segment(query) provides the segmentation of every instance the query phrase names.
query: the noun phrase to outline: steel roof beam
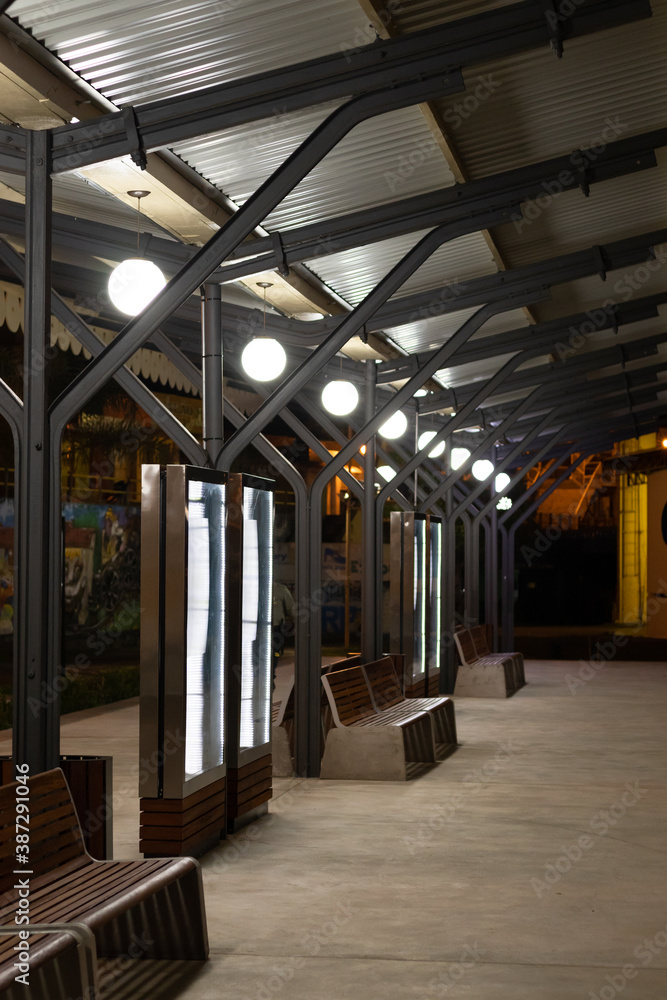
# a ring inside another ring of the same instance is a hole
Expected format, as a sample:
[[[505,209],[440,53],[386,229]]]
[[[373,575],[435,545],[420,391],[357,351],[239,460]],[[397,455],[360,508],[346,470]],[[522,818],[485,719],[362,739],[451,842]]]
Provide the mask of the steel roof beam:
[[[595,418],[594,414],[599,411],[592,407],[591,412],[574,412],[574,419],[567,429],[568,437],[558,438],[565,443],[569,440],[569,436],[597,428],[613,432],[616,426],[626,415],[631,414],[634,418],[643,417],[649,420],[649,415],[655,412],[657,414],[667,410],[667,399],[658,398],[662,390],[649,387],[644,387],[635,391],[636,399],[629,398],[627,405],[621,406],[617,403],[613,404],[614,408],[607,413]],[[497,454],[504,460],[508,453],[507,448],[499,448]],[[533,434],[531,429],[526,436]],[[546,433],[553,429],[548,427]],[[572,412],[568,410],[566,416]],[[509,453],[513,453],[513,446]]]
[[[526,0],[517,4],[356,49],[345,47],[333,54],[187,94],[181,97],[149,103],[98,118],[94,123],[82,122],[52,130],[54,172],[80,168],[85,165],[134,154],[139,158],[142,154],[230,127],[271,117],[278,106],[282,114],[394,85],[431,73],[443,75],[475,62],[485,61],[551,43],[554,36],[541,0]],[[575,5],[570,4],[561,18],[564,38],[577,37],[652,16],[649,0],[581,0]]]
[[[516,290],[521,283],[537,279],[546,285],[553,285],[644,263],[650,266],[655,254],[653,248],[667,241],[667,228],[495,274],[453,283],[415,296],[391,299],[355,332],[376,332],[432,316],[438,316],[496,301]],[[587,323],[601,330],[626,322],[634,322],[657,316],[657,306],[667,299],[665,293],[626,302],[615,302],[611,297],[600,307],[578,314],[480,339],[465,346],[452,362],[456,365],[532,346],[532,336],[546,336],[545,347],[552,342],[550,336],[577,325],[574,333],[587,334],[580,328]],[[340,316],[310,322],[266,314],[266,331],[286,346],[315,347],[340,324]],[[197,308],[188,304],[187,297],[174,307],[180,309],[179,315],[174,315],[175,309],[158,324],[181,340],[182,347],[199,357],[201,347]],[[99,280],[91,279],[92,272],[71,265],[53,263],[54,284],[62,294],[100,295]],[[263,328],[262,311],[224,303],[228,334],[247,342],[249,332]],[[405,371],[394,367],[394,362],[378,364],[378,383],[407,378],[417,370],[411,357],[398,362],[406,365]],[[416,356],[420,368],[432,356],[431,351]],[[348,362],[351,372],[355,366]]]
[[[619,386],[631,390],[644,385],[657,383],[657,374],[667,369],[667,355],[661,354],[654,356],[650,362],[642,368],[618,373],[598,379],[586,378],[586,370],[571,373],[574,381],[568,380],[568,395],[572,398],[576,393],[585,392],[584,400],[592,398],[601,398],[608,394],[613,394]],[[516,404],[516,400],[493,409],[492,421],[486,420],[484,425],[493,430],[495,420],[502,420],[508,409]],[[563,390],[560,383],[543,383],[545,401],[563,394]],[[526,419],[539,415],[539,411],[531,411]]]
[[[490,402],[495,396],[523,389],[535,385],[569,380],[575,374],[652,357],[657,354],[661,345],[665,343],[665,333],[661,332],[624,345],[617,344],[610,346],[603,344],[596,350],[588,351],[578,357],[573,357],[562,362],[537,366],[517,371],[494,393],[489,395],[483,407],[494,405]],[[432,413],[450,406],[457,410],[477,393],[483,381],[478,380],[441,393],[434,394],[434,400],[425,412]],[[529,349],[534,358],[538,349],[531,344]],[[424,412],[419,406],[420,415]]]
[[[558,354],[562,357],[579,349],[580,344],[575,344],[573,338],[586,339],[591,333],[611,329],[616,333],[621,326],[659,317],[659,305],[667,303],[667,292],[633,300],[605,310],[595,309],[483,338],[476,339],[459,352],[452,367],[480,361],[520,351],[530,347],[542,346],[545,354],[558,350]],[[382,362],[377,366],[381,373],[377,382],[391,382],[410,373],[414,364],[421,363],[429,357],[431,351],[406,358],[405,370],[400,362]],[[432,400],[423,398],[419,405],[420,411],[430,412],[429,405]],[[564,334],[570,334],[569,340],[563,340]]]
[[[584,171],[574,166],[573,153],[492,176],[297,228],[279,231],[281,252],[276,251],[276,234],[244,241],[229,257],[237,262],[225,265],[212,273],[210,280],[228,281],[263,270],[297,263],[449,222],[456,222],[490,211],[545,194],[556,189],[559,193],[654,167],[657,162],[655,150],[667,145],[667,129],[660,129],[609,144]],[[135,247],[135,236],[126,229],[59,214],[53,214],[53,245],[62,249],[88,252],[121,262]],[[173,273],[195,255],[195,248],[150,234],[143,234],[142,249],[159,266]],[[0,231],[9,236],[23,237],[26,210],[21,203],[0,200]]]

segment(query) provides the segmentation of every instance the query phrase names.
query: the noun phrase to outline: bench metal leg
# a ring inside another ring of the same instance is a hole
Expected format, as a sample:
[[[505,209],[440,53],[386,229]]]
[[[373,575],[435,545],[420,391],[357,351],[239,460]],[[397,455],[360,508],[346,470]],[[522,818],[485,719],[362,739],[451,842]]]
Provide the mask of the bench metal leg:
[[[411,762],[432,763],[436,760],[433,726],[429,715],[403,728],[406,748],[406,759]]]
[[[100,995],[97,976],[97,956],[95,938],[92,932],[86,925],[79,923],[55,923],[53,924],[29,924],[18,927],[16,925],[0,926],[0,935],[17,936],[19,929],[27,931],[31,934],[67,934],[75,940],[78,954],[80,997],[84,1000],[98,1000]],[[27,998],[31,996],[30,987],[21,987],[20,995]],[[47,961],[56,965],[61,955],[57,954]],[[37,971],[39,958],[38,958],[33,971]],[[56,999],[55,990],[50,994]],[[44,970],[46,980],[49,974]]]
[[[140,959],[171,959],[206,960],[209,950],[201,870],[196,861],[191,870],[148,897],[98,931],[98,952],[101,957],[114,958],[124,955]]]

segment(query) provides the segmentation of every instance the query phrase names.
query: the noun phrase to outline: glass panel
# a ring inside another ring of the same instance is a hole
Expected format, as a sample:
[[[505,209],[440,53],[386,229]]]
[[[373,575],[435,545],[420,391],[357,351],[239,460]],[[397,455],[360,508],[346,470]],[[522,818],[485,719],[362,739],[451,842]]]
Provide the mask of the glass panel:
[[[272,492],[243,487],[243,583],[242,616],[241,711],[240,739],[241,749],[264,745],[270,741],[271,701],[272,634],[271,629],[273,546],[273,497]]]
[[[424,675],[426,663],[426,603],[428,592],[426,578],[426,521],[414,519],[414,587],[413,591],[414,609],[414,648],[412,674],[413,679],[418,679]]]
[[[224,623],[225,505],[226,499],[225,486],[189,480],[188,484],[187,641],[186,664],[186,733],[185,762],[186,780],[223,763],[224,755]]]
[[[429,670],[434,671],[440,668],[441,643],[441,577],[442,555],[442,526],[440,522],[431,521],[430,530],[430,632],[430,657]]]

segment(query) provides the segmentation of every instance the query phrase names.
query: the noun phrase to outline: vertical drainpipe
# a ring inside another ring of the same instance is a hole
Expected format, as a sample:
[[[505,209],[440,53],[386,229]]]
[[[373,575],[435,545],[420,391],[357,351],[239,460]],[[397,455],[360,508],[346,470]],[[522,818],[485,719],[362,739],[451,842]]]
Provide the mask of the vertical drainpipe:
[[[203,445],[207,453],[211,467],[215,467],[215,462],[224,442],[223,423],[223,357],[222,336],[221,285],[209,283],[202,286],[201,293],[202,344],[203,404]]]
[[[378,543],[375,520],[376,499],[375,490],[375,447],[376,439],[374,434],[366,443],[366,453],[364,457],[364,490],[362,514],[362,605],[361,644],[362,662],[369,662],[375,660],[379,654],[376,648],[376,583],[378,551]],[[365,387],[365,423],[369,421],[375,416],[376,376],[376,368],[374,360],[366,360],[365,365],[366,378]]]

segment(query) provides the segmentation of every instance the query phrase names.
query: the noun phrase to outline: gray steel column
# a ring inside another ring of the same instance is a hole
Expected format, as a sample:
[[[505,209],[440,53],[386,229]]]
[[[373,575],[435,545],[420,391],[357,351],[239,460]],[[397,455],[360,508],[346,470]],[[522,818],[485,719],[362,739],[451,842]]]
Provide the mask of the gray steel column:
[[[514,587],[514,536],[510,539],[506,526],[500,528],[501,546],[501,633],[499,639],[499,646],[504,650],[513,650],[514,633],[514,606],[515,602]]]
[[[488,549],[486,590],[487,600],[487,606],[485,610],[486,623],[492,626],[492,651],[497,653],[499,649],[498,634],[498,568],[498,533],[496,508],[494,507],[489,514],[488,527],[486,539]]]
[[[60,533],[53,539],[50,534],[49,504],[56,503],[59,528],[60,512],[59,474],[56,483],[51,482],[49,437],[47,372],[50,354],[50,316],[51,212],[52,194],[49,132],[31,130],[27,133],[26,222],[26,279],[25,283],[23,453],[16,503],[18,592],[15,640],[18,652],[14,682],[14,754],[17,762],[27,763],[33,775],[57,766],[59,759],[59,693],[55,684],[59,671],[59,636],[61,587],[60,570]]]
[[[201,296],[202,331],[202,366],[203,386],[202,397],[203,419],[203,445],[208,455],[211,467],[215,467],[216,460],[224,443],[223,418],[223,360],[221,290],[220,285],[207,283],[202,287]]]
[[[451,491],[445,495],[446,513],[443,519],[442,580],[442,657],[440,679],[440,692],[446,694],[453,693],[456,680],[457,666],[458,661],[454,638],[456,610],[455,592],[456,576],[455,518],[452,512],[453,505]]]
[[[376,588],[378,552],[375,510],[376,506],[375,481],[376,470],[375,455],[375,434],[367,440],[363,466],[364,472],[364,492],[362,504],[362,597],[361,650],[363,662],[370,662],[378,658],[379,652],[376,647],[376,621],[377,595]],[[365,423],[370,422],[375,414],[375,362],[368,359],[365,363],[366,382],[365,387]]]
[[[479,623],[479,519],[475,517],[466,517],[464,521],[465,535],[465,605],[464,612],[466,620],[475,623]]]

